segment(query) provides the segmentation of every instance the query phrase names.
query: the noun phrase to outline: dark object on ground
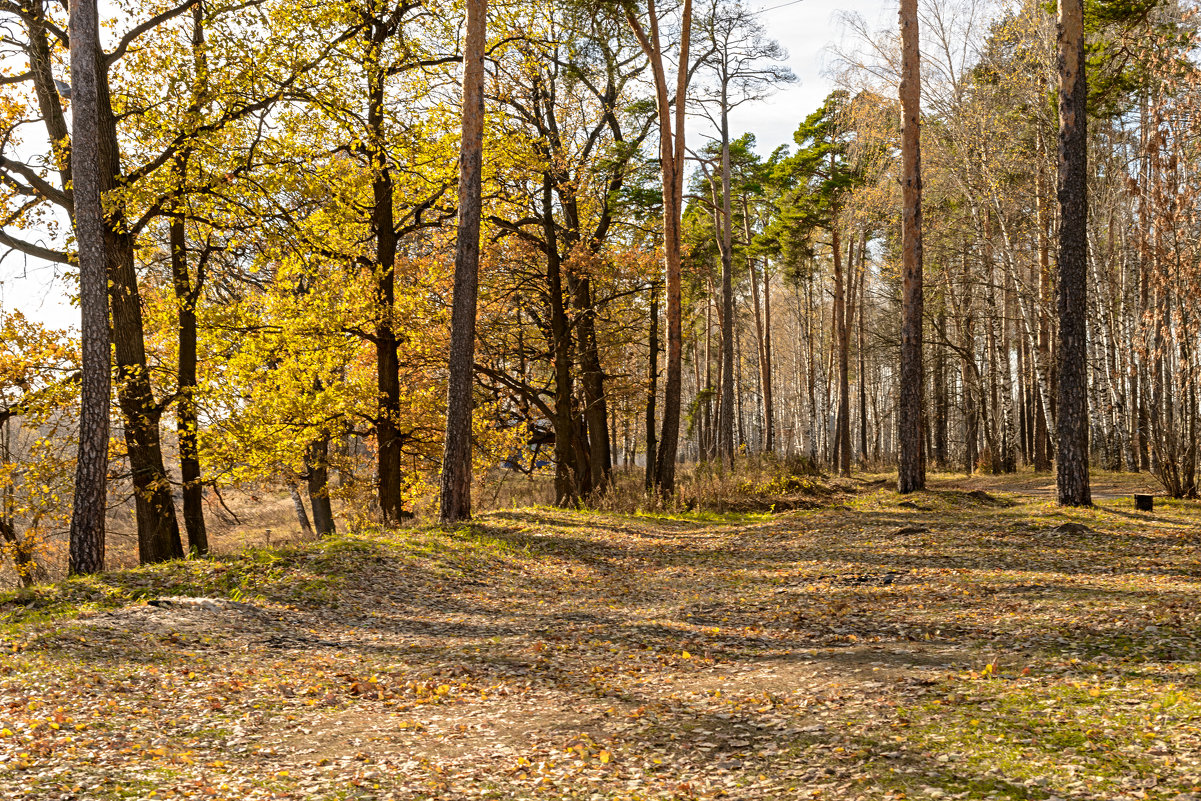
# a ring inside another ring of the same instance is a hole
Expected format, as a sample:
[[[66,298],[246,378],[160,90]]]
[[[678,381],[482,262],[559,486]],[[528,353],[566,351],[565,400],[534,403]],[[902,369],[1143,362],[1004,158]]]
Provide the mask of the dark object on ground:
[[[922,511],[929,511],[930,507],[921,506],[912,501],[905,501],[898,504],[899,507],[904,508]]]
[[[1134,496],[1135,506],[1138,511],[1153,511],[1154,496],[1149,494],[1135,494]]]
[[[908,526],[897,529],[893,534],[897,536],[910,535],[923,533],[927,533],[929,529],[923,526]]]
[[[865,585],[880,586],[889,586],[908,574],[910,570],[890,570],[883,573],[870,573],[855,575],[826,574],[817,576],[810,581],[829,581],[835,584],[846,586],[861,586]]]
[[[868,574],[846,577],[840,583],[851,585],[860,585],[889,586],[895,583],[897,579],[905,575],[909,571],[891,570],[883,574]]]
[[[176,597],[166,597],[147,600],[148,605],[163,609],[198,609],[203,611],[216,612],[228,608],[233,605],[229,600],[217,598],[191,597],[180,596]]]
[[[1055,527],[1051,531],[1056,533],[1065,534],[1081,534],[1090,533],[1094,530],[1083,524],[1072,522],[1068,522]]]

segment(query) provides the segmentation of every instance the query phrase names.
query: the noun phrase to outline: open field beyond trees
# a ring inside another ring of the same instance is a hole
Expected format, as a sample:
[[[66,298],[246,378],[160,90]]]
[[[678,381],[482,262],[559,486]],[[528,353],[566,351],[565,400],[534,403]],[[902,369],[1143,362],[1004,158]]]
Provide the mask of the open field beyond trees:
[[[1062,509],[1034,493],[1029,473],[1006,479],[932,479],[930,490],[903,497],[871,478],[815,508],[776,514],[624,514],[535,508],[495,511],[450,534],[430,527],[361,531],[307,543],[101,574],[6,597],[0,675],[0,797],[16,799],[206,798],[627,798],[1195,798],[1201,791],[1201,693],[1197,687],[1201,511],[1195,502],[1159,501],[1153,514],[1136,514],[1121,482],[1091,510]]]

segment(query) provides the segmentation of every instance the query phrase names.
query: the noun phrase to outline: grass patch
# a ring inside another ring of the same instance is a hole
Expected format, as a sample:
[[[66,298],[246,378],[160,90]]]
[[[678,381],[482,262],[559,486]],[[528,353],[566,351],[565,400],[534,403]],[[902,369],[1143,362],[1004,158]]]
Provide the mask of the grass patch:
[[[498,560],[521,552],[510,544],[472,526],[449,532],[428,526],[396,530],[370,529],[277,548],[247,547],[235,552],[204,558],[190,558],[84,576],[77,576],[55,583],[0,593],[0,623],[9,624],[46,622],[87,610],[111,609],[159,597],[217,597],[237,601],[262,600],[279,603],[323,606],[337,604],[347,581],[360,574],[364,564],[410,570],[442,576],[465,576],[485,571]]]

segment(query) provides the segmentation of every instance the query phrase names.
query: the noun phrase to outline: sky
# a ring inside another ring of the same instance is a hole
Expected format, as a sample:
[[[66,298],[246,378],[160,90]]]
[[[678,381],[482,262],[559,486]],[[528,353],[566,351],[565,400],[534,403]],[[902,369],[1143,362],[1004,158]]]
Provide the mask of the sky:
[[[46,263],[15,251],[5,253],[0,247],[0,310],[18,310],[31,320],[56,328],[79,327],[79,310],[69,303],[69,294],[74,283],[63,279],[61,275],[64,266]]]
[[[842,38],[843,30],[839,20],[840,12],[859,13],[873,29],[896,23],[897,4],[894,0],[803,0],[747,0],[752,9],[763,9],[758,16],[769,35],[789,51],[788,64],[798,79],[763,102],[748,104],[736,110],[731,119],[732,130],[737,135],[750,131],[756,135],[758,152],[765,157],[780,144],[792,144],[792,134],[807,115],[818,108],[835,86],[824,73],[830,61],[829,46]]]
[[[747,0],[752,9],[760,9],[759,17],[769,35],[785,47],[789,54],[788,65],[798,78],[797,82],[786,86],[763,102],[744,104],[731,115],[731,128],[736,136],[746,132],[755,133],[760,154],[766,156],[779,145],[792,143],[792,132],[808,114],[817,108],[834,87],[824,72],[830,60],[829,45],[842,39],[843,31],[838,18],[840,12],[856,12],[863,16],[872,28],[895,23],[896,0]],[[78,311],[68,300],[69,283],[61,277],[62,266],[42,263],[15,252],[0,255],[0,308],[21,310],[27,317],[55,327],[78,327]],[[690,147],[699,144],[692,139]]]

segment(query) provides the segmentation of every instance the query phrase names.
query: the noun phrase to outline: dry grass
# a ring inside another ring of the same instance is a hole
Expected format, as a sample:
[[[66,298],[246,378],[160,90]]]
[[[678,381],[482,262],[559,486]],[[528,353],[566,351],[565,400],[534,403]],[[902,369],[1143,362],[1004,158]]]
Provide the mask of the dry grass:
[[[718,461],[678,466],[676,494],[666,498],[646,492],[643,470],[616,473],[613,487],[604,495],[590,500],[589,504],[600,510],[625,513],[653,511],[700,511],[721,514],[732,512],[769,512],[812,507],[822,500],[828,501],[837,491],[808,460],[798,458],[780,459],[770,455],[739,457],[731,468]]]
[[[772,513],[836,503],[855,492],[891,486],[896,475],[881,470],[855,471],[854,481],[830,479],[805,460],[758,456],[739,458],[731,469],[714,462],[678,466],[676,495],[668,501],[645,492],[643,468],[637,467],[615,470],[613,487],[604,495],[584,500],[583,507],[618,513]],[[305,541],[289,493],[284,486],[264,484],[223,490],[220,501],[213,492],[206,493],[206,524],[212,552],[219,557],[249,547],[271,547]],[[482,512],[553,505],[554,500],[553,473],[547,469],[529,476],[515,471],[494,469],[481,476],[473,490],[476,510]],[[1024,468],[1013,474],[995,476],[978,473],[970,477],[954,472],[931,472],[929,479],[931,488],[972,490],[986,488],[1052,499],[1055,491],[1055,473],[1039,473]],[[133,503],[127,497],[109,509],[106,563],[111,570],[138,565]],[[1152,475],[1092,471],[1093,494],[1098,501],[1142,493],[1162,494]],[[54,532],[41,550],[42,580],[55,581],[64,577],[67,555],[66,530]],[[355,528],[363,522],[375,522],[371,515],[358,510],[369,505],[368,497],[349,501],[335,500],[335,516],[340,529]],[[436,498],[432,494],[413,505],[419,521],[436,515]],[[0,589],[17,587],[19,580],[9,563],[0,565]],[[426,485],[437,485],[433,476]]]
[[[304,540],[290,496],[284,488],[250,487],[222,491],[224,506],[211,491],[205,498],[205,521],[211,551],[217,555],[229,554],[247,547],[272,546]],[[137,566],[136,524],[131,508],[110,516],[108,548],[105,560],[111,569]]]
[[[290,496],[285,488],[249,487],[222,491],[224,506],[212,492],[207,493],[205,506],[206,528],[212,553],[219,557],[235,553],[249,547],[271,547],[304,541],[309,538],[302,533]],[[132,500],[112,505],[108,512],[105,562],[108,569],[113,570],[134,567],[138,564],[137,530]],[[40,580],[57,581],[65,578],[67,558],[67,531],[54,531],[39,551],[39,563],[42,569]],[[19,586],[19,578],[8,562],[0,565],[0,589],[10,589]],[[345,510],[335,503],[335,516],[341,519]]]

